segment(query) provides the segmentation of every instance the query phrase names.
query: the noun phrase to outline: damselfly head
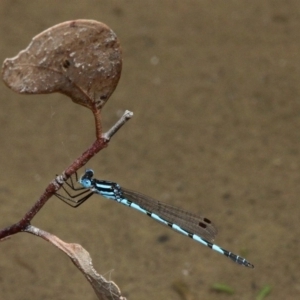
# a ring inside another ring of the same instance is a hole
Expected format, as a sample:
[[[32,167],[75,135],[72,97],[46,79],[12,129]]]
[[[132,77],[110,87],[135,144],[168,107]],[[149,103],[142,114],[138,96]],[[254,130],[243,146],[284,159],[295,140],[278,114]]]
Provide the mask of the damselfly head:
[[[91,188],[92,186],[92,180],[94,173],[94,171],[90,169],[87,169],[83,175],[81,177],[78,182],[85,188]]]

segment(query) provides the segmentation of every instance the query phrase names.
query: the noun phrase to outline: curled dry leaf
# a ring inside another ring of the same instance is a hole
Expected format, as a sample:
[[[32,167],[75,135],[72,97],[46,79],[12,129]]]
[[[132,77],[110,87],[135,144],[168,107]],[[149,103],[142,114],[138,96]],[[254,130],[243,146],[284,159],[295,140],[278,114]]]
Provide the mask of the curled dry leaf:
[[[3,66],[3,78],[5,82],[10,88],[19,93],[30,94],[38,94],[58,92],[68,95],[75,102],[91,109],[100,108],[104,105],[114,90],[119,80],[122,66],[121,51],[119,43],[115,34],[109,27],[102,23],[91,20],[76,20],[62,23],[48,29],[36,36],[25,50],[22,50],[16,57],[5,60]]]
[[[119,287],[112,281],[108,281],[95,270],[92,263],[92,260],[89,254],[81,245],[72,243],[67,243],[63,241],[56,236],[43,230],[31,225],[29,225],[22,231],[27,232],[40,237],[44,239],[57,247],[66,254],[67,254],[74,264],[84,275],[93,288],[99,300],[126,300],[126,298],[122,296]]]
[[[112,281],[107,281],[104,277],[97,273],[92,264],[92,260],[88,252],[79,244],[67,243],[52,235],[49,240],[52,243],[68,255],[76,267],[80,269],[93,288],[98,298],[102,300],[126,300],[126,298],[122,296],[119,287]]]

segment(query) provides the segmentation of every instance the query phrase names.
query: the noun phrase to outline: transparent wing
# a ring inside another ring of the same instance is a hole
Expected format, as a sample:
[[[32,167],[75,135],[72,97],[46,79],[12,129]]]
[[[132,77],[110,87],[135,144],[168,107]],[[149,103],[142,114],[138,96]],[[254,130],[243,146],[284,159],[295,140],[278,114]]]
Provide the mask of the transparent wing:
[[[192,234],[196,234],[212,243],[218,231],[212,222],[208,219],[199,215],[194,214],[168,204],[164,203],[145,195],[138,192],[126,189],[122,187],[121,189],[123,193],[124,198],[138,205],[142,208],[152,213],[156,214],[167,222],[175,224],[179,226],[186,231]]]

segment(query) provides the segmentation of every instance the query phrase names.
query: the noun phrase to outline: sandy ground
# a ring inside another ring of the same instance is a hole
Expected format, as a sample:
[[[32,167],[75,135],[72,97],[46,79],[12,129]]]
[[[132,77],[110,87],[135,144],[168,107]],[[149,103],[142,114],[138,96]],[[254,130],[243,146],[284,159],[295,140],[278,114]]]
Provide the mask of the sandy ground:
[[[253,270],[242,267],[132,210],[95,196],[81,207],[75,210],[52,198],[34,220],[33,224],[57,235],[65,241],[80,243],[91,253],[95,267],[102,274],[118,283],[127,299],[253,299],[264,285],[271,285],[273,289],[268,299],[299,299],[300,291],[299,225],[300,163],[300,2],[296,0],[286,1],[217,1],[213,0],[193,1],[36,1],[1,0],[0,5],[0,27],[1,61],[16,54],[27,46],[33,36],[56,23],[79,18],[94,19],[106,23],[117,33],[123,48],[123,71],[120,83],[103,111],[104,128],[108,129],[125,109],[134,111],[134,118],[115,136],[106,150],[98,154],[87,166],[95,170],[96,177],[115,181],[126,187],[140,191],[167,202],[207,216],[217,224],[219,233],[216,243],[231,251],[244,255],[256,266]],[[1,141],[0,206],[0,226],[4,227],[17,221],[37,199],[50,180],[88,147],[94,140],[93,118],[89,110],[74,104],[65,96],[59,94],[30,96],[17,95],[1,83],[0,137]],[[0,245],[0,299],[96,299],[90,286],[67,258],[55,248],[41,239],[25,234],[18,234]],[[213,283],[224,283],[234,287],[235,293],[230,296],[210,290]],[[178,291],[179,287],[184,287],[182,295]]]

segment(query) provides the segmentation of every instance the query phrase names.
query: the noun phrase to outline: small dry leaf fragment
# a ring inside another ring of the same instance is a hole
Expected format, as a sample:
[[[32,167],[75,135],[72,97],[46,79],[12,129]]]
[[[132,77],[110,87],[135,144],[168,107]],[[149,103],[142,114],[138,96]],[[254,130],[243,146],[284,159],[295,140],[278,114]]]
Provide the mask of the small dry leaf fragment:
[[[106,300],[126,300],[126,298],[122,296],[119,287],[112,281],[108,281],[94,269],[90,255],[81,245],[72,243],[66,243],[61,240],[54,235],[49,236],[49,241],[55,245],[69,256],[72,261],[77,268],[81,270],[81,271],[92,286],[95,292],[99,299]]]
[[[91,20],[76,20],[62,23],[48,29],[33,38],[32,41],[26,49],[21,51],[17,56],[4,61],[2,70],[5,83],[13,90],[19,93],[30,94],[38,94],[58,92],[68,95],[75,102],[91,109],[96,107],[101,108],[105,103],[113,92],[119,80],[122,67],[121,49],[115,33],[105,24]]]
[[[119,288],[113,281],[109,281],[95,271],[90,255],[81,245],[72,243],[67,243],[63,241],[56,236],[52,234],[34,226],[29,225],[22,231],[27,232],[40,237],[49,242],[58,248],[66,254],[67,254],[74,264],[84,275],[93,288],[98,298],[102,300],[126,300],[126,298],[122,296]]]

